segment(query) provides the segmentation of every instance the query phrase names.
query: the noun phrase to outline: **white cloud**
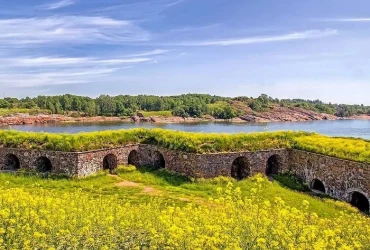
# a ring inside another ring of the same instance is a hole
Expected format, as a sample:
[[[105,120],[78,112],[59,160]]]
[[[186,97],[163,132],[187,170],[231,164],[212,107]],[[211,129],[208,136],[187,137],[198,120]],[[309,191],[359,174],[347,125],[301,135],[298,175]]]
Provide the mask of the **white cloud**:
[[[221,24],[209,24],[211,25],[197,26],[189,26],[177,28],[169,30],[170,33],[183,33],[187,32],[202,31],[204,30],[216,28],[221,26]]]
[[[164,54],[169,52],[169,50],[157,49],[155,50],[149,51],[136,54],[132,54],[126,57],[137,57],[148,56],[155,55]]]
[[[184,46],[223,46],[240,45],[244,45],[262,43],[277,42],[297,40],[313,39],[320,38],[337,34],[339,31],[331,29],[327,29],[325,30],[310,30],[302,32],[291,33],[289,34],[272,36],[256,37],[250,37],[230,39],[219,40],[201,41],[197,41],[177,43],[171,45]]]
[[[332,18],[328,18],[326,19],[316,19],[316,21],[327,22],[370,22],[370,18],[334,18],[330,19]]]
[[[69,84],[73,84],[93,82],[111,77],[118,74],[121,70],[131,68],[140,63],[153,63],[157,61],[155,59],[143,57],[121,58],[104,58],[82,57],[25,57],[3,58],[0,67],[0,83],[2,87],[32,87]]]
[[[75,1],[71,0],[60,0],[62,1],[55,2],[47,5],[41,6],[41,8],[51,10],[53,10],[66,7],[71,5],[75,4]]]
[[[83,64],[83,66],[95,65],[118,64],[138,63],[151,61],[153,59],[147,58],[135,58],[125,59],[117,58],[103,59],[84,57],[33,57],[35,58],[27,57],[20,57],[18,58],[6,58],[2,60],[6,63],[6,67],[38,67],[42,66],[46,67],[51,66],[61,66],[65,65],[70,66],[80,65]]]
[[[130,21],[113,19],[111,18],[95,16],[52,16],[54,17],[36,18],[0,19],[0,47],[23,46],[46,44],[99,44],[103,43],[116,44],[124,42],[142,41],[146,41],[150,39],[150,34],[136,25],[136,24]]]
[[[75,84],[94,82],[100,79],[104,79],[121,70],[126,69],[132,68],[132,66],[126,66],[128,67],[110,68],[102,68],[96,67],[80,69],[81,68],[73,69],[71,68],[62,70],[60,69],[54,69],[49,71],[39,72],[26,71],[21,73],[15,72],[0,73],[1,83],[2,87],[31,87],[50,86],[54,85]]]
[[[165,7],[171,7],[179,4],[186,1],[187,0],[176,0],[178,1],[171,2],[165,5]]]

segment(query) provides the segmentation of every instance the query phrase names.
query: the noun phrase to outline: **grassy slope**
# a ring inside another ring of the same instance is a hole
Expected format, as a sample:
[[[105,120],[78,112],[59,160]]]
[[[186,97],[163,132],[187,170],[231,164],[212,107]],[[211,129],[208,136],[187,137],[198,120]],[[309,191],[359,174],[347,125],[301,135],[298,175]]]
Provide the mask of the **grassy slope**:
[[[194,182],[184,177],[170,174],[164,170],[160,171],[137,170],[130,168],[119,168],[119,176],[111,176],[103,173],[84,179],[55,180],[5,175],[0,175],[0,249],[175,249],[303,249],[370,249],[370,241],[368,237],[370,232],[369,219],[347,204],[330,200],[322,200],[284,188],[276,182],[272,183],[259,175],[239,182],[225,177]]]
[[[133,167],[120,167],[119,172],[117,176],[112,176],[102,172],[94,176],[82,179],[42,179],[36,176],[15,176],[7,174],[0,174],[0,188],[23,188],[31,193],[38,193],[40,189],[63,193],[74,191],[78,188],[88,195],[99,196],[117,196],[122,199],[136,203],[148,202],[154,197],[158,198],[166,202],[182,206],[189,202],[200,204],[207,204],[209,198],[218,198],[217,188],[226,186],[228,182],[233,182],[235,187],[240,187],[242,192],[242,196],[249,195],[251,188],[256,184],[256,178],[254,177],[238,182],[231,178],[221,177],[210,180],[199,180],[195,181],[183,176],[172,174],[164,170],[143,169],[137,170]],[[263,199],[273,201],[277,196],[282,198],[288,206],[299,208],[303,200],[309,201],[310,205],[310,211],[314,212],[323,217],[334,217],[338,216],[340,212],[351,213],[357,212],[346,203],[337,201],[320,199],[295,191],[286,188],[277,182],[272,183],[266,180],[262,184],[262,188],[259,192],[259,196]]]
[[[164,117],[172,117],[173,115],[172,116],[172,111],[139,111],[139,113],[140,113],[145,117],[155,116]]]
[[[42,114],[48,114],[52,113],[48,110],[38,109],[0,109],[0,116],[7,116],[12,114],[21,113],[26,114],[26,113],[31,115]]]

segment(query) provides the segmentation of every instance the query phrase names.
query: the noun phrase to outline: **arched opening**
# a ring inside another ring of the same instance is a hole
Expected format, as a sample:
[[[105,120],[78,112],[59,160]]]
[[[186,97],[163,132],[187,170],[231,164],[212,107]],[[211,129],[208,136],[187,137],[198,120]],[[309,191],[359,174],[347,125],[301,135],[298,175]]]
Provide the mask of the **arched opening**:
[[[132,150],[129,155],[128,158],[128,164],[131,165],[138,167],[139,165],[139,154],[137,150]]]
[[[39,157],[36,161],[36,167],[38,172],[42,173],[51,172],[52,170],[52,164],[50,160],[46,157]]]
[[[369,201],[367,197],[361,193],[359,192],[353,192],[352,195],[350,204],[356,207],[361,211],[367,213],[369,213]]]
[[[269,158],[267,162],[266,171],[266,175],[268,176],[276,174],[278,174],[280,169],[281,169],[282,165],[282,157],[276,154],[269,157]]]
[[[153,161],[154,159],[153,163],[154,167],[159,169],[160,168],[165,168],[165,160],[163,155],[159,151],[155,151],[153,155]]]
[[[118,164],[117,158],[116,155],[112,154],[109,154],[105,156],[103,160],[103,169],[105,170],[109,170],[111,171],[117,168]]]
[[[248,159],[245,157],[238,157],[233,161],[231,169],[231,176],[236,179],[239,180],[241,180],[247,178],[250,174],[250,165]]]
[[[8,154],[5,156],[4,167],[3,169],[6,170],[14,171],[19,169],[20,167],[20,163],[19,159],[16,155],[12,154]]]
[[[312,190],[319,191],[323,193],[326,193],[326,190],[324,185],[323,182],[319,181],[321,180],[316,179],[312,180],[312,181],[310,186]]]

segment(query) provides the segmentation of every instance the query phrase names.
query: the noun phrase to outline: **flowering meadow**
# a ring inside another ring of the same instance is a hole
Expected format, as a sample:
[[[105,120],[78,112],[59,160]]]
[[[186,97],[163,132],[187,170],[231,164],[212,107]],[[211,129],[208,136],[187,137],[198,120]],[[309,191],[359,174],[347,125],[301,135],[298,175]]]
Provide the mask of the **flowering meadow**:
[[[223,177],[212,180],[192,181],[182,177],[172,176],[164,171],[142,172],[135,170],[125,170],[121,169],[117,177],[103,174],[80,180],[48,180],[22,176],[0,175],[0,249],[293,249],[370,249],[370,219],[345,203],[331,200],[322,200],[281,187],[277,182],[272,183],[260,175],[239,182]]]

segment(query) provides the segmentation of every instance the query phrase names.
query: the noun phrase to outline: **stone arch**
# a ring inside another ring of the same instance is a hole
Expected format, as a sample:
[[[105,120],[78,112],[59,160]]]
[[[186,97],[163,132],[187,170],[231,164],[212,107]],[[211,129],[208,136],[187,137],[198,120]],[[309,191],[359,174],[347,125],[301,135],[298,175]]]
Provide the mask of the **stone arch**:
[[[267,176],[273,175],[274,174],[278,174],[283,164],[281,155],[275,154],[271,156],[268,159],[266,167],[266,172],[265,172]]]
[[[128,160],[128,164],[131,165],[138,167],[140,162],[139,152],[137,150],[133,150],[129,153]]]
[[[310,184],[310,188],[313,190],[319,191],[325,193],[326,193],[325,184],[324,186],[323,182],[318,179],[316,179],[316,178],[312,180]]]
[[[6,154],[4,158],[4,165],[3,169],[6,170],[14,171],[20,169],[20,161],[18,157],[16,155],[12,154]]]
[[[117,156],[113,154],[109,154],[105,156],[103,160],[103,169],[106,170],[111,170],[109,171],[116,169],[118,165],[118,163]]]
[[[38,172],[43,173],[51,172],[52,170],[52,164],[49,158],[42,156],[43,157],[39,157],[36,161],[36,168]]]
[[[236,179],[239,180],[241,180],[247,178],[250,174],[251,173],[249,161],[246,157],[245,157],[242,156],[235,159],[232,164],[231,171],[231,176]]]
[[[370,209],[369,200],[363,193],[356,191],[355,191],[351,193],[351,198],[350,203],[351,205],[356,207],[361,211],[367,213],[369,213],[369,207]]]
[[[158,151],[155,151],[152,156],[153,158],[153,165],[154,167],[159,169],[161,168],[165,168],[165,163],[166,165],[164,157],[162,153]]]

